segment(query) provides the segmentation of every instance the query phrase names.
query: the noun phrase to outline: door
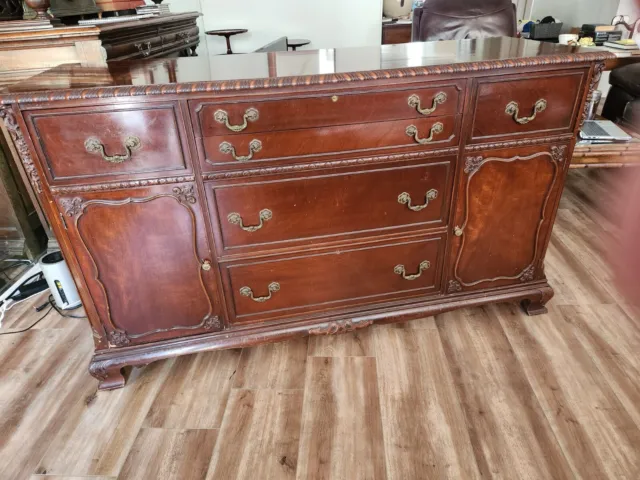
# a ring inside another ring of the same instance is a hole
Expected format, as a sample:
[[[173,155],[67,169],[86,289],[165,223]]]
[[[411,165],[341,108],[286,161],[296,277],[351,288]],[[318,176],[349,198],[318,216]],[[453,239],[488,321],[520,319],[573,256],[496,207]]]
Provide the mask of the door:
[[[80,264],[83,276],[90,292],[110,345],[117,347],[222,329],[217,299],[216,274],[208,244],[201,208],[202,204],[194,184],[188,183],[109,192],[83,193],[56,198],[57,204]]]
[[[541,267],[553,222],[566,169],[568,147],[564,144],[529,148],[516,148],[488,151],[466,156],[458,177],[458,198],[454,223],[452,257],[453,269],[448,286],[449,293],[461,291],[520,284],[545,277]]]

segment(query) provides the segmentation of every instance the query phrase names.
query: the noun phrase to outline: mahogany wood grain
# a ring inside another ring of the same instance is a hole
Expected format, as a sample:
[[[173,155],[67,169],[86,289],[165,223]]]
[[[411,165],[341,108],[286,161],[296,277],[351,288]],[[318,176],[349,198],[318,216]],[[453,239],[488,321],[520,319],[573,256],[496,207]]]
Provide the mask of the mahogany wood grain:
[[[460,116],[449,116],[445,117],[420,118],[364,124],[348,125],[267,133],[228,135],[203,138],[198,145],[202,145],[203,170],[210,171],[217,167],[233,167],[238,168],[268,160],[288,160],[346,152],[362,152],[363,154],[382,153],[393,148],[411,151],[422,151],[453,146],[459,143]],[[253,154],[251,159],[247,161],[234,160],[231,154],[221,152],[220,147],[223,142],[228,142],[234,147],[238,157],[250,155],[250,143],[256,140],[261,143],[261,149]],[[432,142],[422,145],[405,131],[411,125],[417,127],[418,138],[423,139],[429,137],[432,127],[437,123],[442,124],[442,132],[433,134]]]
[[[438,266],[444,247],[443,237],[438,236],[408,240],[393,244],[364,246],[356,248],[283,258],[241,261],[223,265],[223,276],[228,278],[226,295],[234,314],[233,322],[257,321],[267,313],[291,314],[296,311],[331,308],[332,304],[359,301],[370,302],[384,300],[400,295],[426,295],[437,292],[439,288]],[[271,292],[269,300],[260,302],[241,294],[240,289],[248,286],[257,298],[269,296],[268,286],[273,282],[279,283],[279,290]],[[393,271],[398,264],[404,266],[406,276],[421,274],[417,278],[410,280]],[[419,269],[422,262],[429,262],[424,270]]]
[[[68,181],[81,182],[90,177],[110,177],[137,174],[158,174],[168,172],[184,174],[188,169],[178,124],[176,105],[161,104],[145,107],[137,106],[133,108],[113,109],[48,110],[40,111],[30,117],[35,135],[41,146],[46,163],[46,173],[52,181]],[[93,138],[103,145],[106,156],[127,155],[125,144],[128,137],[137,137],[140,142],[140,147],[131,151],[130,159],[117,163],[106,161],[99,152],[90,153],[85,146],[86,141]]]
[[[538,134],[560,134],[572,132],[574,125],[573,120],[582,86],[586,79],[586,72],[582,70],[572,72],[550,73],[543,76],[529,75],[525,77],[505,77],[481,79],[477,80],[477,91],[476,104],[470,138],[474,143],[492,141],[495,137]],[[531,117],[534,112],[534,105],[540,100],[546,100],[546,110],[537,113],[534,119],[524,124],[520,124],[514,120],[514,116],[505,112],[507,105],[511,102],[517,102],[519,109],[518,118]]]
[[[220,110],[227,112],[229,123],[233,126],[244,124],[244,116],[248,109],[253,108],[258,111],[258,118],[254,121],[248,121],[246,127],[241,133],[254,133],[326,126],[364,123],[415,118],[455,115],[462,110],[462,100],[464,96],[464,82],[445,82],[436,86],[422,85],[390,91],[378,91],[367,93],[349,92],[333,95],[328,94],[311,97],[302,97],[279,100],[262,100],[221,103],[212,103],[201,100],[190,101],[199,129],[198,134],[205,137],[234,134],[226,125],[215,120],[215,113]],[[444,102],[435,104],[435,110],[430,114],[420,114],[415,107],[410,106],[408,100],[413,95],[417,95],[422,109],[430,109],[434,104],[434,99],[440,92],[446,95]]]
[[[291,240],[310,239],[320,242],[329,237],[346,233],[361,232],[382,233],[401,226],[416,228],[438,228],[446,225],[452,178],[452,167],[455,156],[435,160],[431,163],[353,172],[328,172],[315,176],[291,176],[265,181],[227,185],[205,184],[212,210],[216,209],[219,222],[216,226],[221,231],[222,245],[225,251],[244,246],[263,248]],[[245,228],[263,226],[252,233],[229,220],[230,214],[239,214]],[[260,221],[260,212],[266,209],[271,213],[271,219]],[[409,193],[410,200],[408,205],[399,202],[399,195]],[[424,208],[417,212],[408,207]]]

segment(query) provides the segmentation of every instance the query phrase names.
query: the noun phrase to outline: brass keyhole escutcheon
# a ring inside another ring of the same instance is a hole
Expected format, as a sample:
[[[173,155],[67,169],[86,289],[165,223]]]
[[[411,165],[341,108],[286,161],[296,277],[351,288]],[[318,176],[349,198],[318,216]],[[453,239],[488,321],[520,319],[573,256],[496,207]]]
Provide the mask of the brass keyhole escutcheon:
[[[457,225],[454,229],[454,232],[455,236],[459,237],[462,236],[463,232],[463,230],[458,226]]]
[[[337,102],[339,98],[337,95],[335,95],[331,97],[331,99],[333,102]]]
[[[203,271],[210,271],[212,267],[211,264],[211,262],[207,260],[205,260],[202,264],[201,268],[202,268]]]

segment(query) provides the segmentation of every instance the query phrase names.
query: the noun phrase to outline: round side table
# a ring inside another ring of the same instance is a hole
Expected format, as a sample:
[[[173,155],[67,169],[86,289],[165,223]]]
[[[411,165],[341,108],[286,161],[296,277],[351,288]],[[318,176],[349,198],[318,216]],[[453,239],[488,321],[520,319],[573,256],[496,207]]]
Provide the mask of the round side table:
[[[233,54],[231,47],[230,41],[230,37],[236,35],[246,33],[249,31],[246,29],[221,29],[219,30],[205,31],[206,35],[223,36],[226,38],[227,54]]]
[[[287,39],[287,46],[291,48],[294,52],[299,47],[307,45],[311,43],[311,41],[307,39]]]

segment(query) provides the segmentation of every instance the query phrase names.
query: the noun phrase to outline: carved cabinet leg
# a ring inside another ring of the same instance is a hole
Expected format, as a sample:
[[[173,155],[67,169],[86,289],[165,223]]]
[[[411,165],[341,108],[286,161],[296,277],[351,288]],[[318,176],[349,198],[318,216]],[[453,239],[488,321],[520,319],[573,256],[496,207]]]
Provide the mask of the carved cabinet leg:
[[[554,293],[553,289],[550,287],[545,287],[540,289],[539,293],[531,298],[522,301],[522,306],[526,313],[530,316],[540,315],[548,313],[548,310],[545,305],[547,304],[549,300],[553,297]]]
[[[112,390],[124,387],[125,385],[125,378],[122,372],[123,367],[110,365],[108,362],[100,361],[92,361],[89,367],[90,374],[99,380],[99,390]]]

